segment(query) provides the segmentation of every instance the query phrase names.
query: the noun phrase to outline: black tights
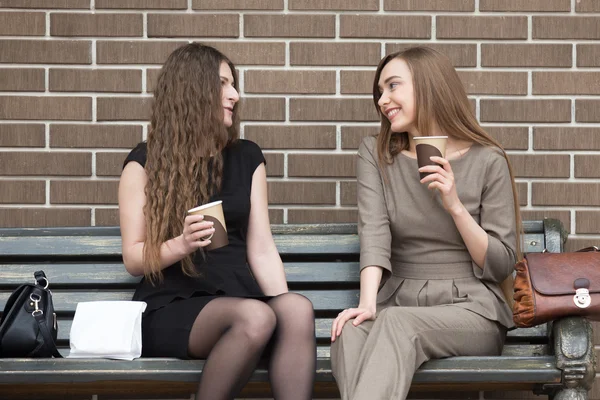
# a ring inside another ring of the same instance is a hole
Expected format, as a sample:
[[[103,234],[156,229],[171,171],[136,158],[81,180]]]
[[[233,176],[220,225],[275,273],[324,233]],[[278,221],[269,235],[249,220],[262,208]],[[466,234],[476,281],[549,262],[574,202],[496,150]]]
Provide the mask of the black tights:
[[[274,334],[273,350],[269,362],[269,375],[274,398],[278,400],[288,399],[311,400],[315,369],[316,355],[314,316],[311,302],[303,296],[293,293],[286,293],[275,297],[266,303],[258,300],[232,297],[220,297],[209,302],[198,315],[190,333],[188,352],[193,358],[207,358],[195,400],[213,399],[218,400],[232,400],[242,389],[250,377],[266,345]]]

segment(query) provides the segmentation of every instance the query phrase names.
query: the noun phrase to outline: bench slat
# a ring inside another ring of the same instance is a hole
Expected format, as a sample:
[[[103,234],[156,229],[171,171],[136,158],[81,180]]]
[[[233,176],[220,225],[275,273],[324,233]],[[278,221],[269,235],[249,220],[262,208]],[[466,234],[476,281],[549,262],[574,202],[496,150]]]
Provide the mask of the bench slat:
[[[112,291],[114,290],[100,291],[67,291],[55,290],[53,293],[53,300],[55,309],[57,313],[74,313],[78,302],[92,301],[105,301],[130,300],[133,294],[133,290]],[[310,290],[300,290],[296,292],[308,297],[313,303],[314,309],[318,312],[335,310],[339,310],[351,306],[357,306],[359,291],[352,289],[347,290],[326,290],[322,291]],[[3,309],[11,292],[0,292],[0,309]]]
[[[36,384],[51,383],[81,383],[97,381],[141,381],[198,382],[204,361],[200,360],[188,360],[144,358],[126,362],[97,359],[36,359],[35,364],[29,359],[2,359],[3,368],[0,372],[0,383],[9,384],[23,383],[30,384],[34,375]],[[413,383],[470,383],[477,382],[518,383],[551,383],[560,382],[562,372],[555,368],[553,356],[539,356],[537,357],[454,357],[438,360],[432,360],[422,365],[413,378]],[[332,381],[330,360],[318,359],[316,381]],[[250,381],[265,381],[267,378],[265,369],[256,369]]]
[[[28,257],[32,256],[41,257],[121,257],[121,240],[119,236],[46,236],[32,237],[4,236],[0,242],[0,259],[11,257]],[[311,235],[275,235],[274,237],[278,250],[282,256],[303,255],[301,256],[316,255],[323,257],[337,255],[359,255],[359,240],[357,234],[336,234],[327,236]],[[543,250],[544,236],[540,233],[525,234],[524,240],[524,252],[539,252]]]
[[[321,342],[328,342],[330,338],[331,326],[334,318],[316,318],[315,323],[316,338]],[[523,332],[519,335],[510,335],[514,332],[519,332],[519,330],[515,330],[508,333],[507,339],[507,343],[516,342],[524,343],[533,340],[539,341],[542,338],[546,338],[545,331],[541,332],[540,330],[534,330],[526,337]],[[69,336],[72,324],[72,318],[68,317],[66,318],[59,318],[58,323],[58,339],[59,343],[68,344]]]
[[[129,275],[125,269],[123,263],[78,263],[71,263],[0,264],[0,288],[14,288],[21,284],[28,282],[33,282],[33,272],[40,269],[44,271],[50,282],[50,288],[59,286],[64,288],[68,286],[79,287],[110,285],[135,286],[141,278]],[[359,283],[359,267],[358,262],[286,262],[284,264],[287,279],[289,283],[338,283],[342,282],[353,283]]]

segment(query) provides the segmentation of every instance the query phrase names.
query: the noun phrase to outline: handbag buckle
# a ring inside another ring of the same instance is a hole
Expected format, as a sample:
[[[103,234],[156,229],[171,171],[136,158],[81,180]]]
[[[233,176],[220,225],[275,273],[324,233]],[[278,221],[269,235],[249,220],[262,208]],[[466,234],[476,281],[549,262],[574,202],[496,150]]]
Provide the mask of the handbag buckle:
[[[576,289],[576,294],[575,294],[573,299],[576,306],[580,308],[587,308],[591,303],[591,298],[589,294],[589,290],[585,288],[579,288],[581,289]]]
[[[41,297],[39,295],[35,294],[31,293],[33,294],[30,294],[30,300],[34,302],[35,304],[35,310],[31,313],[34,318],[39,311],[39,314],[37,315],[43,315],[43,311],[40,309],[39,308],[39,302],[41,301]]]

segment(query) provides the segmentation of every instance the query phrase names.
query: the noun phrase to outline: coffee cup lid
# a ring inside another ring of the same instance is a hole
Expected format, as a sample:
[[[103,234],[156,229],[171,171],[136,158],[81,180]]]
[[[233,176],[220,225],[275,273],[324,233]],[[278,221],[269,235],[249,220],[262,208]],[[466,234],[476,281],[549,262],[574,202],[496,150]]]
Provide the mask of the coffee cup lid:
[[[217,201],[205,204],[191,209],[187,211],[189,213],[198,211],[209,208],[216,205],[220,204],[223,202],[220,200],[218,201]]]
[[[443,139],[443,138],[447,139],[449,137],[447,136],[421,136],[419,137],[413,137],[414,140],[425,139]]]

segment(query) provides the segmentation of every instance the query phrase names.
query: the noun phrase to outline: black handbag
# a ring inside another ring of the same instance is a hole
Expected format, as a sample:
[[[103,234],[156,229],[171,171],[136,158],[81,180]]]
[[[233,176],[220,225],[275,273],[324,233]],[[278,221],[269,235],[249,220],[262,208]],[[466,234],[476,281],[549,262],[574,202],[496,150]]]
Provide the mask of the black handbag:
[[[48,288],[49,282],[43,271],[34,272],[35,284],[24,284],[18,287],[10,296],[5,306],[0,323],[0,357],[11,358],[25,357],[30,358],[53,357],[62,358],[56,347],[55,342],[57,335],[57,322],[52,300],[52,293]]]

